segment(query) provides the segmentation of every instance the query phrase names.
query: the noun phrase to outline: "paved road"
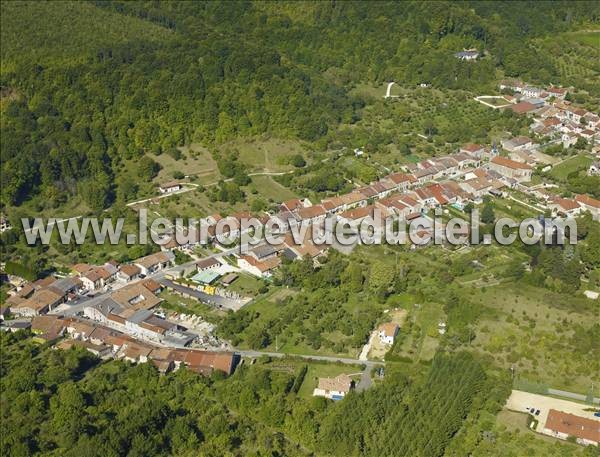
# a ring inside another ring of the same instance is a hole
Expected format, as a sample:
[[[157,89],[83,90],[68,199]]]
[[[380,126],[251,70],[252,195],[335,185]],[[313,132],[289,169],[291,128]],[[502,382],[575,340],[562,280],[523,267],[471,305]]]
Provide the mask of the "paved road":
[[[352,364],[359,365],[363,364],[372,368],[381,365],[385,365],[385,362],[347,358],[334,356],[327,356],[303,354],[296,354],[277,352],[250,350],[243,350],[234,348],[235,352],[248,357],[259,357],[265,355],[273,357],[296,357],[311,360],[334,362],[337,362],[345,364]]]
[[[126,284],[122,283],[113,283],[112,289],[104,292],[98,293],[92,297],[85,296],[68,303],[62,305],[56,309],[50,312],[50,314],[61,314],[67,316],[72,316],[83,311],[84,307],[93,305],[101,302],[105,299],[109,297],[112,292],[117,289],[126,285],[135,283],[134,282]],[[165,278],[166,274],[175,273],[192,266],[198,261],[194,260],[183,264],[174,266],[147,276],[149,278],[161,283],[168,280]],[[226,303],[232,306],[231,299],[204,294],[198,291],[199,293],[198,297],[205,301],[203,298],[207,298],[214,303],[217,302],[216,298],[223,298],[223,307]],[[210,255],[204,258],[220,258],[231,254],[239,250],[239,246],[234,248]],[[186,288],[185,293],[190,291]],[[200,294],[206,296],[201,298]],[[237,305],[238,310],[241,306]]]

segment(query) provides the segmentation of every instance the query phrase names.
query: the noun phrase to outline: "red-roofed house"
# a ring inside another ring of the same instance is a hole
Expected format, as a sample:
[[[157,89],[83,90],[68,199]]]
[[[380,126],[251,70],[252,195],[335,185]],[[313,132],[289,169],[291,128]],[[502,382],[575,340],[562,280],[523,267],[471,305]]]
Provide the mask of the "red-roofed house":
[[[512,178],[520,182],[527,182],[531,180],[533,170],[532,167],[524,163],[514,161],[504,157],[496,156],[489,162],[489,168],[506,177]]]
[[[600,220],[600,200],[591,197],[587,195],[576,195],[575,199],[582,209],[589,211],[592,215],[595,220]]]
[[[543,433],[565,440],[570,437],[574,437],[579,444],[586,445],[598,445],[600,441],[600,420],[591,419],[560,411],[554,409],[550,409],[544,426]]]
[[[538,108],[534,105],[528,102],[524,101],[518,103],[510,105],[509,109],[511,109],[514,113],[519,114],[526,114],[533,111],[537,109]]]
[[[461,152],[469,154],[481,159],[483,157],[484,151],[484,146],[479,144],[467,143],[469,144],[466,144],[461,147],[459,152]]]
[[[548,203],[548,207],[551,209],[554,214],[569,216],[575,216],[581,212],[581,208],[578,202],[572,199],[568,199],[559,197],[555,197]]]

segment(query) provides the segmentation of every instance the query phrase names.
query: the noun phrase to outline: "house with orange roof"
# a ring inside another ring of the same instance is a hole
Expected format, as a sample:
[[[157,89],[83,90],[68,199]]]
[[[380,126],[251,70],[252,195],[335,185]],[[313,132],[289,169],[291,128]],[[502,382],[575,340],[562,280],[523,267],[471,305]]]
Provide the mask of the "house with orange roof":
[[[576,200],[558,197],[554,197],[548,204],[548,206],[552,211],[553,215],[574,216],[578,215],[581,211],[581,207]]]
[[[399,216],[401,218],[405,218],[414,210],[409,206],[400,200],[400,195],[393,195],[384,199],[383,199],[376,202],[375,205],[385,212],[386,215],[390,215],[394,214]]]
[[[494,171],[505,177],[512,178],[520,182],[527,182],[531,180],[533,170],[530,165],[512,160],[501,156],[495,156],[489,163],[489,168]]]
[[[468,143],[460,147],[459,153],[460,152],[464,152],[463,153],[469,154],[480,159],[482,158],[485,151],[485,147],[480,144]]]
[[[334,378],[319,378],[317,387],[313,391],[313,396],[319,396],[334,400],[341,400],[355,387],[355,383],[349,375],[345,374],[341,374]]]
[[[477,177],[470,179],[466,180],[459,183],[460,187],[466,192],[472,195],[475,199],[479,199],[489,192],[492,188],[492,184],[487,178],[483,177]]]
[[[367,217],[375,218],[378,213],[380,217],[374,223],[382,227],[387,212],[383,212],[375,204],[364,207],[359,207],[345,211],[337,215],[339,223],[343,223],[355,228],[359,226]]]
[[[580,206],[582,209],[590,212],[595,220],[600,220],[600,200],[596,199],[584,194],[580,195],[576,195],[575,200]]]
[[[281,258],[276,256],[275,257],[271,257],[263,261],[258,261],[255,257],[248,255],[243,255],[238,258],[238,267],[247,272],[255,276],[268,278],[272,276],[273,272],[281,263]]]
[[[535,105],[526,101],[522,101],[517,103],[509,105],[508,109],[512,110],[515,114],[526,114],[536,110],[538,107]]]
[[[37,290],[28,298],[23,299],[22,297],[14,296],[19,299],[9,301],[11,313],[20,316],[32,316],[43,315],[55,308],[58,305],[64,301],[65,297],[60,291],[49,288]]]
[[[282,202],[280,206],[280,212],[294,212],[300,209],[312,206],[311,201],[307,198],[295,198]]]
[[[126,264],[128,265],[123,265],[120,269],[118,273],[118,278],[126,282],[132,281],[138,278],[142,270],[137,266],[133,264]]]
[[[323,205],[313,205],[315,206],[305,207],[298,209],[296,213],[301,220],[305,221],[309,221],[310,223],[319,222],[325,219],[327,212]]]
[[[396,187],[396,191],[404,191],[414,184],[417,180],[414,175],[405,173],[398,172],[387,176],[387,179],[393,182]]]
[[[551,86],[545,90],[552,96],[559,99],[564,99],[565,96],[567,92],[567,89],[558,87]]]
[[[585,446],[590,445],[597,446],[600,442],[600,420],[586,418],[554,409],[550,409],[543,429],[543,433],[564,440],[574,436],[576,442]]]
[[[399,330],[399,326],[395,323],[388,322],[381,324],[378,328],[378,335],[380,340],[382,344],[390,345],[394,343],[395,338],[397,335]]]
[[[438,205],[438,201],[431,191],[429,187],[422,187],[414,190],[414,192],[417,196],[423,207],[432,208]]]

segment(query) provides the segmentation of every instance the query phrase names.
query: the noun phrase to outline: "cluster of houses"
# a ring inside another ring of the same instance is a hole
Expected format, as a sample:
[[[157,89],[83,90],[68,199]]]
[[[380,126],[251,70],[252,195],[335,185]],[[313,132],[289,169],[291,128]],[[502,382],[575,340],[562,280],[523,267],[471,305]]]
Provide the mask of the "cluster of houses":
[[[31,331],[35,334],[34,339],[47,343],[57,342],[54,347],[68,349],[72,347],[81,347],[101,358],[106,359],[110,358],[126,360],[133,363],[154,363],[162,374],[185,366],[191,370],[208,376],[214,371],[220,371],[228,375],[232,373],[235,367],[236,356],[232,353],[204,351],[180,348],[167,348],[143,342],[131,336],[109,327],[75,318],[69,318],[53,315],[35,316],[31,323]]]
[[[153,309],[161,303],[162,299],[156,295],[162,290],[162,285],[151,279],[146,279],[135,283],[127,285],[111,293],[103,300],[83,308],[83,315],[90,320],[129,335],[137,339],[174,347],[187,347],[197,336],[186,331],[186,329],[155,314]]]
[[[74,275],[62,278],[50,276],[33,282],[19,280],[2,308],[0,319],[4,320],[9,316],[32,318],[31,321],[19,320],[5,322],[3,330],[14,331],[30,328],[38,341],[48,343],[55,342],[63,337],[69,337],[57,343],[56,347],[64,349],[74,346],[82,347],[101,358],[117,358],[137,363],[150,362],[155,363],[161,372],[166,372],[184,365],[198,373],[209,374],[216,369],[230,375],[234,368],[234,353],[191,350],[187,347],[199,337],[180,325],[165,319],[162,313],[155,313],[155,308],[163,301],[158,295],[164,286],[145,275],[173,266],[174,256],[172,252],[158,252],[123,265],[113,261],[100,265],[77,264],[72,267]],[[101,289],[108,292],[84,303],[77,317],[63,317],[56,308],[65,302],[77,299],[83,294]],[[200,273],[221,263],[213,259],[195,262],[194,267]]]
[[[102,265],[77,264],[72,267],[73,275],[61,278],[51,276],[32,282],[25,282],[18,284],[7,299],[5,304],[9,307],[12,314],[19,316],[28,317],[45,314],[63,303],[71,301],[82,295],[110,289],[113,285],[121,285],[143,278],[147,275],[165,268],[173,264],[174,256],[173,252],[159,252],[136,260],[129,264],[121,265],[117,262],[112,260]]]
[[[9,313],[24,317],[29,317],[45,314],[66,301],[75,299],[84,286],[80,278],[70,277],[58,279],[53,277],[49,277],[32,282],[24,282],[20,284],[12,291],[10,296],[5,300],[3,313]]]
[[[508,108],[518,114],[530,114],[534,116],[534,121],[530,127],[532,132],[541,136],[548,137],[552,140],[562,142],[563,147],[567,148],[575,144],[580,137],[589,142],[600,140],[600,115],[572,105],[569,101],[564,99],[568,89],[551,86],[546,88],[533,87],[517,80],[511,79],[502,81],[499,85],[500,89],[513,91],[514,96],[504,96],[511,104]]]
[[[573,217],[585,212],[589,212],[595,220],[600,220],[600,200],[591,197],[587,195],[577,195],[573,198],[565,198],[545,193],[541,189],[540,193],[546,201],[546,205],[551,209],[553,215],[569,216]]]
[[[292,260],[308,256],[318,263],[319,257],[326,254],[327,245],[313,242],[310,229],[305,232],[305,239],[298,242],[290,232],[291,228],[302,223],[317,224],[334,214],[336,220],[351,227],[358,227],[365,218],[374,216],[376,208],[381,217],[396,216],[409,221],[436,207],[447,205],[462,209],[469,203],[479,204],[487,193],[501,197],[504,189],[517,188],[529,192],[529,188],[521,184],[531,181],[535,164],[545,163],[545,156],[531,138],[520,136],[501,141],[501,147],[509,156],[501,156],[496,145],[490,148],[477,144],[464,144],[456,154],[422,160],[418,163],[405,166],[403,171],[392,173],[368,185],[358,188],[347,194],[331,197],[314,204],[307,198],[297,198],[282,202],[277,213],[270,217],[277,220],[284,233],[280,245],[260,245],[237,257],[237,268],[259,277],[270,277],[281,264],[284,258]],[[588,196],[578,196],[575,200],[579,209],[575,212],[556,207],[555,214],[572,215],[582,211],[589,211],[596,216],[598,201]],[[237,237],[243,229],[240,222],[243,217],[252,217],[246,211],[226,217],[230,237]],[[201,221],[208,224],[209,242],[219,243],[214,234],[216,225],[225,218],[216,214]],[[166,250],[190,248],[194,241],[194,237],[187,245],[180,245],[173,239],[162,248]],[[266,215],[254,220],[263,225],[270,216]]]

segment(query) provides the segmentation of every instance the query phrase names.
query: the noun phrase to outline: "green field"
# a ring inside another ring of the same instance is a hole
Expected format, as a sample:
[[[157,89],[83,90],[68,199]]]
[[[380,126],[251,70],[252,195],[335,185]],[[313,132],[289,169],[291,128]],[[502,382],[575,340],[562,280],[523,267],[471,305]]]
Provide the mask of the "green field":
[[[259,294],[259,289],[264,285],[263,281],[251,275],[242,273],[227,289],[238,293],[243,296],[253,297]]]
[[[273,138],[247,138],[249,139],[231,141],[220,146],[216,152],[221,153],[235,152],[239,153],[239,161],[247,165],[247,172],[277,172],[288,171],[294,168],[288,163],[288,159],[295,154],[301,154],[306,158],[306,149],[300,141],[296,141]]]
[[[415,361],[421,360],[426,361],[431,360],[440,342],[440,336],[438,332],[438,323],[446,321],[446,317],[441,305],[437,303],[415,303],[413,298],[413,303],[407,308],[408,312],[408,317],[400,332],[398,340],[390,351],[393,355],[411,359]]]
[[[559,181],[565,181],[568,175],[574,172],[579,171],[585,169],[589,167],[593,160],[589,157],[580,153],[578,156],[572,157],[553,167],[550,173],[551,176]]]
[[[248,186],[251,192],[255,190],[261,197],[270,202],[279,203],[286,200],[298,197],[296,193],[277,182],[270,176],[252,176],[252,183]]]
[[[153,159],[160,164],[162,168],[154,181],[160,183],[174,180],[173,173],[177,171],[186,176],[190,176],[193,182],[206,185],[207,184],[217,182],[220,176],[217,166],[208,149],[204,148],[196,143],[189,146],[180,148],[183,157],[179,160],[175,160],[171,155],[164,153],[158,156],[152,156]]]
[[[592,47],[598,49],[600,48],[600,31],[596,30],[597,31],[587,31],[575,32],[567,34],[568,37],[581,44]]]
[[[573,343],[575,334],[587,329],[594,323],[596,314],[590,307],[590,301],[583,298],[557,294],[543,289],[528,286],[503,283],[502,285],[468,290],[472,301],[485,309],[475,328],[476,336],[471,345],[476,350],[484,353],[493,358],[496,364],[507,369],[514,365],[517,375],[528,380],[544,383],[556,388],[587,393],[597,367],[586,355],[581,353]]]

